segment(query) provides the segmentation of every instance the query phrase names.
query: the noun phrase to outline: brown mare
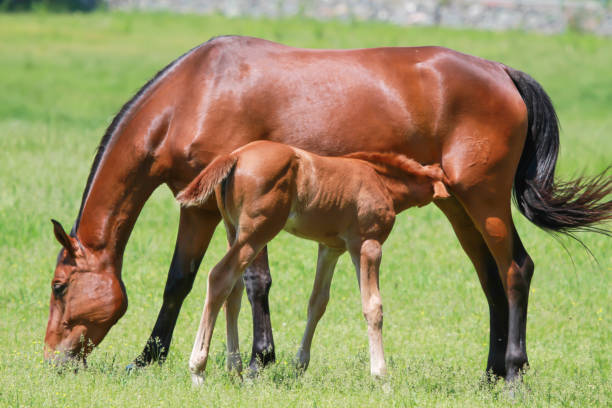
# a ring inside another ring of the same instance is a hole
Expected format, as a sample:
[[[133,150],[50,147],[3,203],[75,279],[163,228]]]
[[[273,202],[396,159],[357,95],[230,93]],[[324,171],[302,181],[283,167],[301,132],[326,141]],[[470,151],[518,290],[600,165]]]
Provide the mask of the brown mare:
[[[335,156],[358,152],[395,152],[423,164],[439,163],[447,177],[451,198],[436,203],[450,221],[461,244],[474,265],[490,307],[490,343],[487,370],[512,380],[527,363],[525,336],[528,293],[534,265],[522,244],[511,219],[510,204],[512,190],[520,211],[535,224],[550,231],[571,232],[611,218],[612,201],[601,202],[612,189],[612,180],[603,175],[597,180],[581,180],[560,184],[553,179],[559,144],[557,119],[549,98],[537,82],[528,75],[504,65],[438,47],[319,50],[298,49],[255,38],[225,37],[211,40],[185,54],[158,73],[118,112],[101,141],[84,191],[79,215],[69,236],[59,224],[54,225],[55,234],[62,246],[52,283],[49,318],[45,340],[47,359],[56,351],[67,359],[82,351],[83,340],[96,346],[126,310],[127,298],[121,278],[122,254],[143,204],[160,184],[166,184],[177,195],[215,158],[257,139],[277,141],[325,156]],[[177,317],[214,231],[221,217],[213,199],[201,207],[181,208],[177,241],[159,316],[147,345],[135,364],[142,365],[166,356]],[[271,282],[265,248],[245,272],[244,281],[253,312],[254,338],[251,368],[275,359],[267,297]]]
[[[362,310],[368,326],[371,374],[377,376],[386,374],[382,343],[382,302],[379,290],[379,268],[382,255],[382,246],[392,229],[396,214],[409,207],[426,205],[433,200],[450,197],[443,183],[445,177],[439,165],[423,166],[403,156],[376,153],[354,154],[344,157],[323,157],[289,146],[267,141],[256,141],[216,159],[176,198],[185,206],[197,206],[205,204],[213,193],[223,218],[230,244],[227,254],[209,273],[205,306],[189,364],[194,383],[202,383],[215,321],[221,306],[227,299],[228,367],[241,372],[237,323],[243,289],[241,277],[245,269],[265,246],[283,229],[293,234],[320,242],[315,280],[308,308],[308,321],[297,360],[298,368],[306,369],[310,359],[310,349],[316,326],[326,309],[334,269],[340,254],[349,251],[356,270],[362,299]]]

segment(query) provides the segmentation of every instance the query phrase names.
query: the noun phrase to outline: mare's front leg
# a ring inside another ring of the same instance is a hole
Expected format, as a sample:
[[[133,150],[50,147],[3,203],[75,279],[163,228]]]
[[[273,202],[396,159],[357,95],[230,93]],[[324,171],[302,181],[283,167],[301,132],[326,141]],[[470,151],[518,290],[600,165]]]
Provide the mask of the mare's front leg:
[[[191,289],[201,261],[216,227],[221,218],[218,211],[203,210],[193,207],[188,208],[181,208],[178,234],[174,253],[168,275],[163,297],[163,302],[154,328],[142,352],[128,368],[136,366],[144,366],[154,361],[163,362],[167,356],[176,322],[183,302]]]
[[[339,257],[344,251],[330,248],[322,244],[319,244],[317,267],[315,279],[308,307],[308,318],[306,328],[302,339],[301,346],[298,352],[296,364],[298,369],[302,370],[306,370],[309,364],[310,358],[310,350],[315,330],[318,323],[325,311],[330,295],[330,287],[335,267]]]
[[[371,371],[371,376],[385,376],[387,370],[383,352],[382,335],[383,315],[382,302],[379,290],[379,269],[382,256],[382,250],[380,242],[370,239],[365,241],[361,244],[360,248],[351,250],[351,256],[359,277],[360,288],[362,304],[362,311],[367,322],[368,330]]]

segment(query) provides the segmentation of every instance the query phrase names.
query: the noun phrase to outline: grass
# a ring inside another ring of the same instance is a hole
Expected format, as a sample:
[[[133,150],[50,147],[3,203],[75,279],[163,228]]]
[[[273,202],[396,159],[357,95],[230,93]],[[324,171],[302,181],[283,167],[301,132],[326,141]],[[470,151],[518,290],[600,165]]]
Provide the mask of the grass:
[[[366,333],[353,271],[346,256],[340,261],[333,284],[331,301],[315,337],[310,368],[303,377],[296,377],[290,365],[303,329],[316,258],[316,244],[283,234],[269,246],[274,283],[271,293],[271,311],[279,361],[254,380],[239,382],[224,372],[224,318],[218,322],[205,386],[192,388],[186,366],[203,303],[206,273],[225,252],[224,231],[217,231],[192,292],[182,309],[167,364],[128,374],[123,368],[140,352],[156,318],[177,229],[178,207],[165,187],[157,191],[144,208],[126,250],[123,275],[130,301],[129,310],[91,357],[88,370],[59,373],[42,363],[42,344],[48,312],[49,285],[59,245],[54,240],[49,217],[70,225],[76,216],[95,147],[115,112],[143,83],[169,61],[211,36],[228,33],[253,35],[305,47],[355,47],[438,44],[505,63],[532,74],[546,88],[555,103],[563,128],[559,175],[567,178],[583,171],[591,175],[609,165],[612,149],[612,76],[609,71],[612,40],[573,34],[546,36],[516,32],[498,33],[430,28],[403,28],[377,23],[321,23],[297,18],[277,21],[181,15],[100,13],[88,15],[0,15],[0,305],[0,406],[269,406],[502,406],[604,406],[612,403],[612,318],[610,313],[612,240],[592,235],[582,236],[600,262],[595,264],[576,243],[563,241],[573,260],[553,238],[516,216],[517,227],[537,267],[531,291],[527,346],[532,367],[512,400],[501,383],[491,389],[480,384],[488,347],[488,312],[476,275],[443,216],[433,206],[404,213],[384,249],[381,286],[385,311],[385,348],[390,371],[389,378],[379,382],[369,377]],[[242,350],[251,350],[250,308],[245,297],[240,323]]]

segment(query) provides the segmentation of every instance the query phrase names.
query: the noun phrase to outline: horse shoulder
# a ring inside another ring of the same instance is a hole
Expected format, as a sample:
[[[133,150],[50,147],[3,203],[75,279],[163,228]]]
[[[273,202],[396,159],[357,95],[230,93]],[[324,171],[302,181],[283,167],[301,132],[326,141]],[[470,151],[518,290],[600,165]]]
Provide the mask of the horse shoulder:
[[[359,178],[360,184],[359,192],[356,198],[357,216],[357,221],[359,233],[363,238],[375,238],[384,241],[390,232],[395,220],[395,213],[393,200],[389,192],[384,183],[376,171],[370,166],[364,164],[359,166],[361,171],[355,173],[355,178]]]

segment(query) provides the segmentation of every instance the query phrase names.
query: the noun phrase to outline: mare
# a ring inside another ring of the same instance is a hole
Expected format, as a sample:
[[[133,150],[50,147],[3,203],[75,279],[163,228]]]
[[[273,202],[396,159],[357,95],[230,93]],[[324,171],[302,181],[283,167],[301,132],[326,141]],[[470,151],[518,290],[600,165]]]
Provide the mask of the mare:
[[[241,277],[245,269],[265,246],[283,229],[295,235],[319,242],[317,269],[308,308],[308,321],[296,361],[299,368],[305,370],[309,363],[311,345],[317,323],[323,315],[328,302],[332,276],[339,256],[348,250],[355,266],[361,294],[362,309],[368,328],[371,374],[378,377],[387,374],[382,343],[383,310],[379,287],[379,270],[382,254],[382,246],[392,229],[396,214],[412,206],[423,206],[434,200],[450,197],[443,183],[445,178],[439,165],[423,166],[403,156],[389,154],[355,153],[346,157],[323,157],[289,146],[267,141],[256,141],[214,160],[176,199],[185,207],[205,204],[213,192],[224,221],[230,245],[228,252],[209,274],[205,305],[189,364],[193,380],[197,385],[203,381],[212,333],[220,307],[227,300],[226,313],[233,313],[227,320],[236,326],[243,288]],[[228,327],[228,368],[241,371],[237,326]]]
[[[255,140],[273,140],[329,157],[358,152],[394,152],[424,164],[440,163],[453,197],[435,203],[450,221],[462,247],[474,265],[489,305],[490,335],[487,371],[511,381],[527,364],[525,334],[529,288],[534,266],[513,225],[510,208],[512,193],[522,214],[539,227],[563,233],[592,228],[611,217],[612,201],[603,200],[612,189],[612,180],[606,176],[560,183],[554,177],[559,145],[558,122],[552,103],[540,85],[527,74],[498,63],[438,47],[408,47],[343,50],[312,50],[295,48],[251,37],[223,37],[210,40],[186,53],[161,70],[124,105],[104,134],[85,186],[78,215],[70,233],[55,221],[54,234],[62,246],[51,284],[50,310],[45,339],[45,358],[65,359],[87,354],[102,339],[127,309],[127,297],[121,274],[125,246],[142,207],[155,189],[165,183],[176,196],[215,158]],[[157,321],[136,365],[143,365],[166,358],[181,305],[190,291],[200,263],[221,216],[213,199],[201,206],[181,208],[177,240]],[[271,281],[265,247],[245,271],[244,280],[253,315],[253,345],[250,368],[275,360],[268,300]]]

